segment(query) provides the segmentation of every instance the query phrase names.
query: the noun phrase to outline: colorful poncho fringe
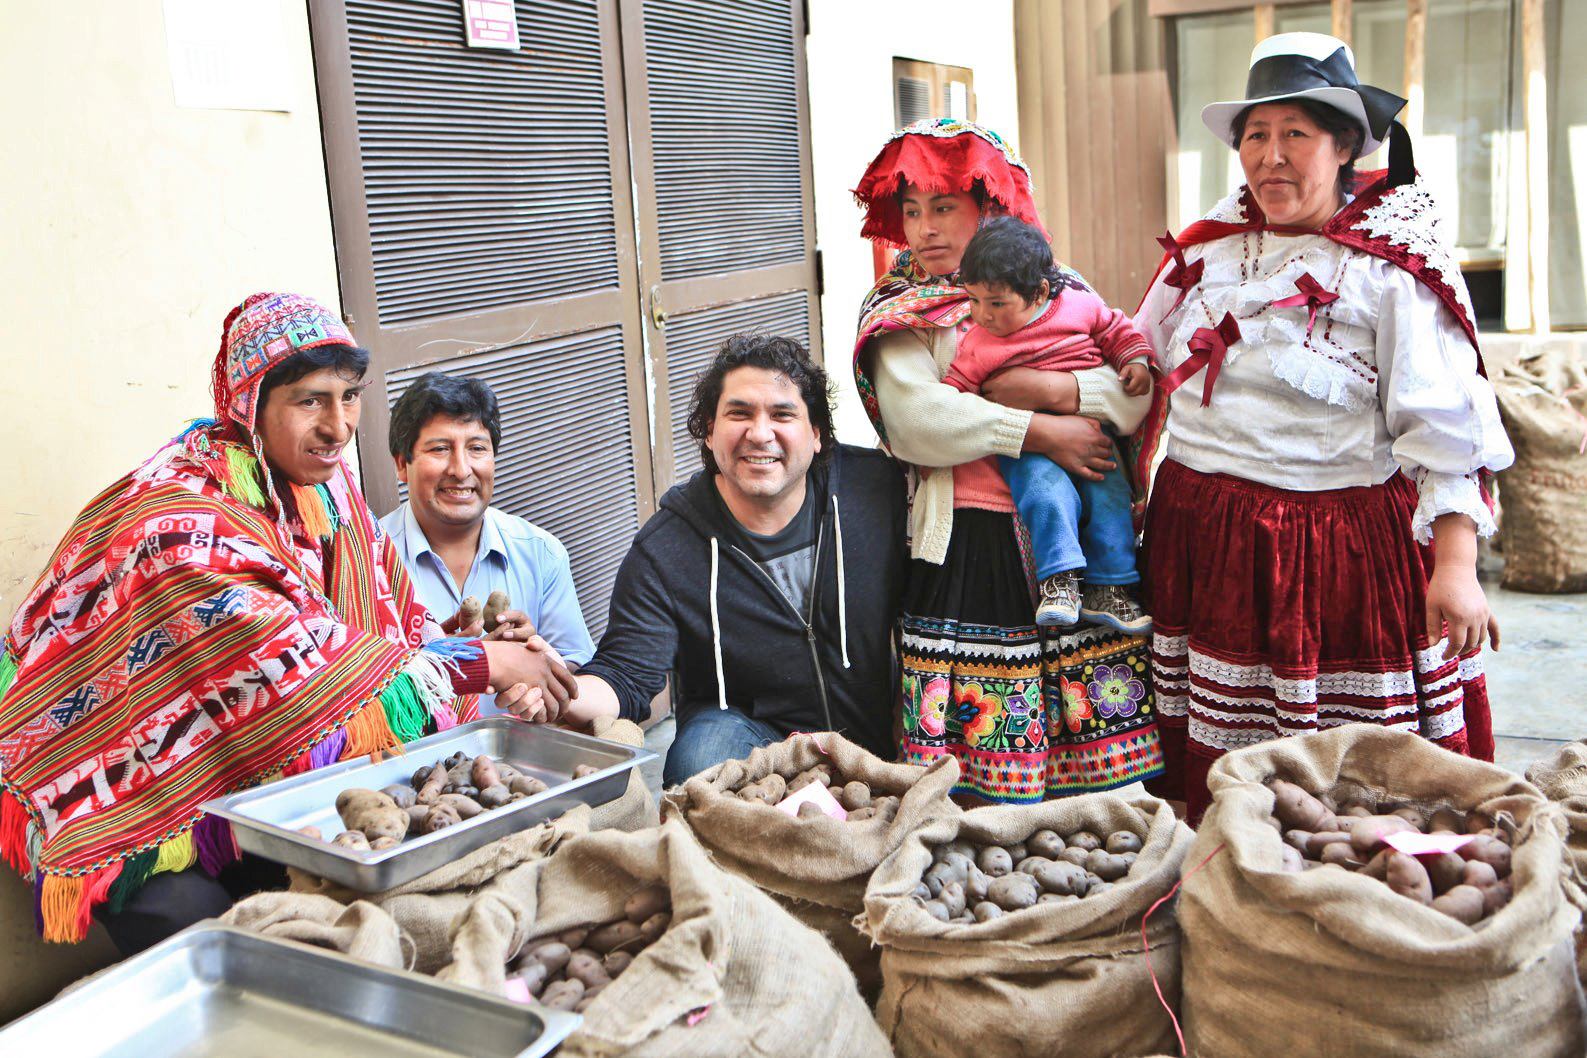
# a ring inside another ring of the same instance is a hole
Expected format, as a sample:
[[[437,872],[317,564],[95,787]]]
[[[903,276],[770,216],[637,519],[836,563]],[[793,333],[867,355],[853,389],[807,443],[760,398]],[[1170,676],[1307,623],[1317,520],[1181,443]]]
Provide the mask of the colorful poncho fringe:
[[[13,620],[0,653],[0,857],[34,883],[40,932],[49,941],[77,941],[86,935],[96,904],[118,909],[153,874],[196,867],[213,875],[238,856],[228,827],[199,810],[208,799],[323,764],[385,751],[473,716],[474,698],[452,698],[457,661],[478,658],[478,646],[441,638],[344,466],[326,486],[277,488],[235,425],[196,424],[141,467],[102,492],[79,516]]]

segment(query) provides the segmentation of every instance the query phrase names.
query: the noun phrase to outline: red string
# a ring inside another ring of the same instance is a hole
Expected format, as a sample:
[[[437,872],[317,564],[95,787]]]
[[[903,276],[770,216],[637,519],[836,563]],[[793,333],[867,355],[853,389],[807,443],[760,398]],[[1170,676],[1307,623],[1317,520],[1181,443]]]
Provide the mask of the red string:
[[[1185,881],[1203,867],[1226,846],[1221,842],[1213,851],[1198,864],[1184,875],[1166,894],[1155,902],[1142,918],[1141,935],[1147,959],[1147,965],[1158,1000],[1170,1017],[1182,1057],[1189,1054],[1179,1020],[1171,1006],[1166,1000],[1152,965],[1150,957],[1151,948],[1147,936],[1148,921],[1153,913],[1162,905],[1173,898]]]

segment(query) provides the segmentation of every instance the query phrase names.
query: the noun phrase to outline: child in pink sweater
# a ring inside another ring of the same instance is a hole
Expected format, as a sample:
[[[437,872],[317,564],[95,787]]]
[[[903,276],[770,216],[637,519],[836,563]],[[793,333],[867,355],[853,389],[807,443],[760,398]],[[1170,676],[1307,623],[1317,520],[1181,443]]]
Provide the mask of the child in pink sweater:
[[[1122,312],[1110,308],[1073,273],[1058,268],[1040,230],[1013,217],[1000,217],[987,222],[966,247],[958,277],[970,296],[972,326],[963,335],[944,381],[965,392],[978,393],[986,380],[1000,370],[1018,366],[1072,372],[1108,364],[1118,371],[1126,394],[1139,397],[1150,391],[1149,344]],[[1028,453],[1018,458],[1001,457],[999,462],[1021,519],[1030,533],[1042,592],[1035,619],[1040,626],[1068,627],[1085,620],[1129,634],[1145,634],[1152,623],[1127,589],[1138,582],[1129,485],[1119,467],[1105,473],[1101,483],[1070,475],[1044,456]]]

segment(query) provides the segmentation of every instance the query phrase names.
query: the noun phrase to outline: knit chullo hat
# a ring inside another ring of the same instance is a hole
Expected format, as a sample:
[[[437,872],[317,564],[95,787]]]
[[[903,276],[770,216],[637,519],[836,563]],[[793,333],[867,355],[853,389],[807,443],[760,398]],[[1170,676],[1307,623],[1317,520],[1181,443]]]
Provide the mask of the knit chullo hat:
[[[212,381],[217,420],[238,424],[246,434],[254,434],[258,391],[267,372],[298,352],[326,345],[356,346],[351,333],[334,311],[306,296],[287,293],[258,293],[249,296],[226,316],[220,349],[214,365]]]
[[[1040,228],[1029,169],[1010,145],[995,132],[980,125],[954,119],[926,119],[895,132],[868,167],[853,193],[866,211],[861,236],[902,247],[907,245],[898,193],[905,183],[933,193],[970,192],[978,183],[987,195],[1003,212]]]

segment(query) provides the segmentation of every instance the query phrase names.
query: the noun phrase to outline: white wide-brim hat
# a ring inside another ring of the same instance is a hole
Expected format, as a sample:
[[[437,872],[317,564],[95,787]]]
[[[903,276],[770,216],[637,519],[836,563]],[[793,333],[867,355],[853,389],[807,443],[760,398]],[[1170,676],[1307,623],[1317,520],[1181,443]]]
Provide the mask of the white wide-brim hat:
[[[1252,52],[1245,99],[1208,103],[1200,113],[1205,126],[1221,141],[1238,150],[1233,124],[1239,113],[1257,104],[1309,99],[1330,106],[1354,120],[1364,136],[1358,155],[1371,154],[1387,139],[1393,118],[1406,103],[1406,99],[1358,81],[1351,48],[1338,38],[1320,33],[1296,32],[1273,35],[1257,44]]]

